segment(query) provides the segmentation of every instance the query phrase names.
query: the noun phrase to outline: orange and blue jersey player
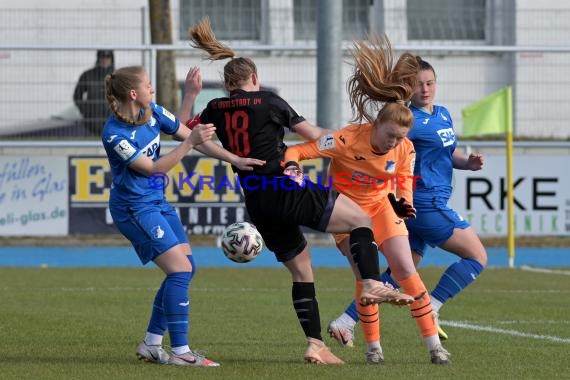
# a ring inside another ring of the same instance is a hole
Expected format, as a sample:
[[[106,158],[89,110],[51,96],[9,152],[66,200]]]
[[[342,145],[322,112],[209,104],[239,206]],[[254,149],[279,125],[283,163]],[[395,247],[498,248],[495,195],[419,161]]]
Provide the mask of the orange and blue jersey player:
[[[415,217],[415,210],[412,205],[415,153],[412,142],[406,137],[414,122],[414,116],[406,104],[414,93],[419,65],[414,55],[403,53],[395,64],[389,40],[385,37],[373,37],[368,41],[355,41],[354,48],[351,52],[354,58],[354,72],[348,82],[349,97],[356,123],[331,134],[323,136],[318,140],[289,147],[285,153],[285,168],[298,167],[298,161],[311,158],[324,157],[330,158],[329,176],[335,189],[355,201],[372,218],[374,238],[376,243],[386,258],[394,276],[405,293],[414,298],[414,302],[408,305],[429,351],[431,362],[435,364],[448,364],[450,354],[442,347],[433,315],[429,294],[414,265],[404,219]],[[380,341],[379,309],[377,305],[365,306],[358,303],[357,308],[367,346],[366,361],[370,364],[380,364],[385,361]],[[350,254],[349,240],[346,235],[335,234],[337,245],[355,269],[354,260]],[[297,175],[296,180],[300,182],[302,174],[292,171]],[[371,109],[379,111],[375,114],[370,113]]]
[[[412,205],[412,191],[417,178],[413,176],[413,167],[415,160],[415,153],[413,145],[405,135],[394,138],[394,143],[387,140],[381,142],[382,146],[377,148],[371,145],[371,141],[376,138],[374,134],[392,133],[382,131],[376,132],[373,124],[352,124],[332,134],[325,135],[316,141],[295,145],[288,148],[285,154],[285,162],[294,161],[296,162],[317,157],[330,158],[328,177],[335,190],[351,198],[370,216],[380,216],[373,219],[374,225],[374,235],[377,242],[396,235],[408,235],[406,227],[395,214],[387,196],[391,192],[395,192],[397,197],[406,199]],[[336,234],[335,239],[338,244],[346,238],[347,234]],[[395,223],[387,224],[384,220],[389,217],[395,219]],[[407,128],[401,128],[402,133],[407,133]],[[391,148],[392,144],[396,146]]]
[[[413,174],[415,155],[413,144],[406,136],[413,122],[413,117],[409,117],[409,125],[379,118],[374,123],[352,124],[332,134],[323,136],[318,140],[289,147],[285,154],[285,162],[296,162],[317,157],[330,158],[330,162],[328,175],[332,186],[339,192],[354,200],[372,219],[375,242],[385,256],[392,271],[392,276],[396,277],[406,293],[414,297],[415,301],[409,305],[412,314],[427,345],[434,363],[441,364],[434,356],[441,348],[436,326],[433,318],[429,295],[414,265],[408,241],[408,233],[403,218],[414,217],[412,194],[416,179]],[[372,364],[383,361],[383,353],[380,340],[379,310],[377,306],[365,306],[357,304],[358,314],[367,346],[367,361]],[[334,237],[338,247],[354,266],[350,253],[348,235],[335,233]],[[399,105],[393,102],[385,106],[388,115],[390,109]],[[391,201],[389,194],[395,194]]]

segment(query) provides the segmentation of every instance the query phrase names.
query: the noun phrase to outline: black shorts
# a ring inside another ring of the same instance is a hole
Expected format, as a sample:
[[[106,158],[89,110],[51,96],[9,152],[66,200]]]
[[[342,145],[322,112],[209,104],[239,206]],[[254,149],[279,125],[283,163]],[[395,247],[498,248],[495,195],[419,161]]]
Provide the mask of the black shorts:
[[[245,202],[251,221],[261,234],[268,249],[274,252],[279,262],[286,262],[302,252],[307,243],[301,230],[300,226],[305,226],[315,230],[324,232],[329,222],[338,193],[334,190],[321,189],[317,187],[305,186],[306,187],[289,190],[281,188],[267,188],[245,192]]]

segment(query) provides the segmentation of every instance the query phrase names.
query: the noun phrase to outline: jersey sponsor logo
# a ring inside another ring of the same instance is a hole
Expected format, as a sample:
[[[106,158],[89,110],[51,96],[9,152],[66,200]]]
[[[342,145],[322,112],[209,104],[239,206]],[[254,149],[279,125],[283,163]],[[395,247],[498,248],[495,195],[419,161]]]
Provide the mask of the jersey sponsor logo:
[[[439,136],[442,142],[444,147],[451,145],[455,142],[455,134],[453,128],[444,128],[446,129],[441,129],[436,132]]]
[[[127,140],[123,139],[116,145],[113,148],[117,153],[123,160],[127,160],[131,157],[137,152],[136,148],[131,145]]]
[[[172,121],[174,122],[175,120],[175,116],[167,110],[164,108],[162,108],[162,114],[164,115]]]
[[[160,147],[160,137],[158,134],[151,142],[144,147],[143,152],[149,157],[153,157],[156,153]]]
[[[116,135],[111,135],[106,141],[106,142],[110,143],[118,136]]]
[[[351,178],[352,182],[361,185],[381,185],[385,182],[386,178],[377,176],[373,176],[356,170],[352,172]]]
[[[388,160],[386,163],[385,170],[386,172],[391,173],[395,172],[396,164],[396,162],[394,161]]]
[[[334,148],[335,144],[334,136],[332,135],[324,135],[326,136],[322,136],[319,142],[319,150],[327,150],[333,148]]]

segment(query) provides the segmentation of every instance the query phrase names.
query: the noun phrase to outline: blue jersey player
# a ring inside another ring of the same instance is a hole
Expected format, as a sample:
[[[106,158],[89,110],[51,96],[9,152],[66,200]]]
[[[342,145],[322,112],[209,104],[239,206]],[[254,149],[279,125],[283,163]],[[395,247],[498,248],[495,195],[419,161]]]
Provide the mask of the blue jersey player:
[[[211,156],[227,161],[243,170],[252,170],[251,165],[264,164],[260,160],[241,158],[227,151],[210,141],[215,132],[214,125],[199,125],[191,131],[180,123],[176,117],[161,106],[151,102],[154,91],[147,72],[140,66],[120,68],[105,78],[106,97],[112,113],[103,127],[102,141],[108,157],[112,174],[109,207],[114,222],[119,230],[132,244],[143,265],[152,261],[167,275],[155,296],[150,320],[145,338],[136,349],[137,356],[144,361],[166,364],[214,367],[219,364],[191,350],[188,341],[189,309],[190,302],[188,293],[190,281],[196,272],[196,265],[192,255],[187,235],[175,210],[165,199],[161,175],[169,171],[193,148]],[[199,69],[193,67],[188,75],[191,90],[186,93],[193,101],[201,89],[201,77]],[[160,132],[171,135],[182,143],[166,154],[161,155]],[[163,333],[169,331],[172,354],[167,353],[162,346]]]
[[[455,296],[475,280],[483,270],[487,263],[487,253],[477,234],[465,219],[447,205],[452,192],[452,175],[453,169],[478,171],[483,167],[483,157],[478,154],[464,155],[461,151],[456,150],[457,142],[451,116],[445,107],[434,104],[436,88],[436,72],[429,63],[417,57],[420,66],[417,88],[411,100],[411,109],[415,118],[414,125],[407,137],[413,142],[416,153],[414,175],[418,176],[417,185],[413,192],[414,206],[417,212],[416,218],[406,220],[414,262],[417,267],[425,253],[427,245],[439,247],[458,256],[460,260],[448,267],[431,293],[431,302],[436,320],[440,309],[446,301]],[[342,345],[351,345],[354,337],[353,328],[358,319],[354,302],[342,315],[329,324],[329,333]],[[382,280],[399,288],[399,284],[390,276],[390,268],[380,275]],[[438,332],[441,339],[448,339],[447,334],[438,325]]]

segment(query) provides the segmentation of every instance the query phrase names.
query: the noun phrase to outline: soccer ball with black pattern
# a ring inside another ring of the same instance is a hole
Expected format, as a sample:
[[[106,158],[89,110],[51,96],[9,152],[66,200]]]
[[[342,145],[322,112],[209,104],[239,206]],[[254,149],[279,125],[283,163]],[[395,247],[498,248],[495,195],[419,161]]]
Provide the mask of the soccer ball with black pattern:
[[[230,225],[226,228],[221,238],[221,243],[223,251],[226,257],[235,262],[240,263],[244,263],[252,261],[261,253],[263,246],[263,241],[261,236],[255,226],[247,222],[238,222]]]

